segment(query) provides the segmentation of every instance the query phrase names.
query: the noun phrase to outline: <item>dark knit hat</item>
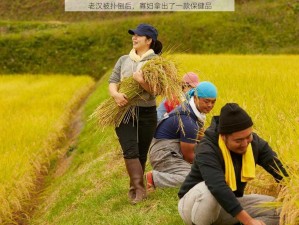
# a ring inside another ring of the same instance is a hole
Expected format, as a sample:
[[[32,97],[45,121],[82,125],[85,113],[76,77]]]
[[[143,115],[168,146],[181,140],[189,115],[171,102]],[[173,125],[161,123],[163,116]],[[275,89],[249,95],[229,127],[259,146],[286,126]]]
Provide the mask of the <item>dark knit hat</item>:
[[[241,108],[237,103],[227,103],[226,105],[222,107],[220,114],[219,121],[219,126],[218,130],[220,134],[230,134],[239,131],[244,130],[252,126],[254,124],[253,123],[250,116],[248,115],[246,111]]]

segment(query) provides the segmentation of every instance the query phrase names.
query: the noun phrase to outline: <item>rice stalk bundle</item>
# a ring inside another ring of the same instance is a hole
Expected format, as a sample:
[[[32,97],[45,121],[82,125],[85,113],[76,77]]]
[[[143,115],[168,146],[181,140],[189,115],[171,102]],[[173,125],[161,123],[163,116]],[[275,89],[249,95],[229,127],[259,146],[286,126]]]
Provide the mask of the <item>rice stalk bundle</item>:
[[[145,91],[131,75],[130,77],[123,79],[119,85],[119,92],[124,93],[127,97],[128,101],[127,105],[123,107],[119,107],[116,103],[113,97],[110,97],[100,104],[96,109],[90,117],[95,119],[99,127],[104,128],[108,126],[113,126],[118,127],[122,121],[127,122],[134,114],[135,105],[138,100],[142,98],[142,95]],[[168,99],[179,99],[181,104],[181,96],[183,96],[179,79],[177,69],[174,62],[167,57],[156,56],[144,64],[142,68],[144,80],[148,83],[151,91],[153,93],[156,95],[160,95]]]
[[[289,176],[288,178],[284,178],[283,187],[280,192],[278,196],[278,201],[282,203],[282,205],[280,215],[280,225],[286,225],[284,224],[293,225],[298,225],[299,223],[299,195],[298,191],[299,183],[299,174],[298,176],[299,163],[294,161],[291,165],[289,163],[288,168],[288,172]]]
[[[278,187],[280,187],[279,183],[276,182],[270,174],[265,172],[264,170],[259,167],[258,167],[256,172],[256,176],[255,179],[250,181],[246,187],[245,192],[246,190],[246,194],[260,194],[273,196],[277,196],[279,194],[280,188]]]

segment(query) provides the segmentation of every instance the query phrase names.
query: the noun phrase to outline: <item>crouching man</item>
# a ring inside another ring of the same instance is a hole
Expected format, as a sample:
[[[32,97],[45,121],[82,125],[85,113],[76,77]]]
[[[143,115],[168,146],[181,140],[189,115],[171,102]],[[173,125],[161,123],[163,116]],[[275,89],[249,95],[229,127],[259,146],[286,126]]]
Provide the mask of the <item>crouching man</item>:
[[[253,123],[250,116],[236,103],[227,103],[221,110],[220,116],[213,117],[211,125],[206,131],[205,135],[195,150],[196,156],[190,172],[181,187],[178,194],[179,199],[178,209],[181,217],[186,224],[207,225],[232,225],[240,222],[245,225],[279,225],[279,215],[275,209],[267,209],[257,206],[263,202],[270,202],[275,200],[274,197],[256,194],[244,195],[244,190],[247,182],[255,177],[255,168],[256,164],[260,165],[276,179],[276,181],[280,181],[283,177],[276,171],[280,171],[287,176],[285,169],[275,153],[267,143],[255,133],[253,133],[252,127]]]
[[[147,189],[170,187],[175,187],[180,186],[189,172],[194,158],[194,146],[196,145],[200,131],[203,129],[206,118],[206,114],[212,110],[216,101],[217,94],[217,90],[214,84],[207,81],[202,81],[190,94],[191,98],[188,103],[178,107],[171,112],[168,117],[163,119],[158,125],[150,147],[149,154],[150,162],[154,170],[146,173]]]

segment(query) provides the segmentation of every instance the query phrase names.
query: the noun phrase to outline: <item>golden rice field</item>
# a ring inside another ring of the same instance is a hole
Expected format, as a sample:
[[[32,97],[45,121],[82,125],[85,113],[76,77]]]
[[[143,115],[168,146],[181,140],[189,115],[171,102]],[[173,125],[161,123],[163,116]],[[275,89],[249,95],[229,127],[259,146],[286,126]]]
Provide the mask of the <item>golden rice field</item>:
[[[299,225],[299,219],[299,110],[298,95],[299,81],[299,56],[293,55],[193,55],[182,54],[173,56],[178,65],[181,75],[189,71],[197,72],[201,81],[208,80],[216,85],[219,93],[216,105],[207,119],[208,123],[213,115],[219,114],[221,107],[228,102],[238,102],[253,118],[255,131],[267,141],[282,159],[288,170],[290,176],[279,186],[260,169],[254,182],[250,182],[247,191],[276,195],[278,199],[276,206],[282,206],[280,225]],[[44,171],[43,167],[51,156],[55,138],[60,135],[65,123],[69,117],[69,110],[79,97],[81,89],[84,94],[93,83],[90,78],[84,77],[50,76],[0,76],[0,121],[1,127],[0,144],[0,218],[10,218],[12,211],[21,210],[21,203],[26,202],[33,188],[36,171]],[[55,215],[55,201],[46,202],[45,212],[40,220],[44,224],[85,224],[89,218],[89,224],[94,224],[95,212],[89,208],[104,207],[110,212],[114,206],[107,201],[101,202],[102,206],[95,206],[93,201],[83,195],[75,206],[63,196],[57,197],[63,202],[61,207],[68,212],[62,215],[59,210]],[[113,214],[104,215],[111,224],[121,224],[131,216],[131,207],[117,208]],[[153,207],[142,216],[146,222],[153,221],[159,224],[159,213],[167,216],[168,211]],[[52,191],[56,193],[69,193],[71,187],[76,185],[76,180],[71,173],[67,179],[62,179],[59,187],[65,192]],[[169,208],[177,208],[177,202],[167,201],[167,196],[159,200]],[[94,170],[87,171],[97,179],[103,175],[107,179],[115,179],[106,172],[94,175]],[[97,196],[98,188],[90,186],[86,190]],[[46,214],[53,213],[55,218],[49,219]],[[107,87],[106,77],[104,82],[99,88]],[[111,146],[102,147],[106,152]],[[119,189],[115,197],[119,201]],[[155,202],[154,197],[146,202]],[[97,98],[103,97],[102,89],[100,94]],[[84,137],[88,141],[91,135]],[[109,163],[114,164],[114,158]],[[90,161],[85,162],[88,166]],[[105,195],[99,191],[100,195]],[[101,212],[96,211],[97,215]]]
[[[219,114],[221,107],[227,102],[236,102],[246,109],[253,119],[255,131],[263,137],[278,154],[283,160],[287,167],[290,175],[282,188],[276,185],[272,178],[268,177],[262,172],[258,174],[258,178],[248,187],[248,192],[254,192],[269,193],[278,195],[282,206],[281,219],[280,225],[299,225],[299,219],[299,141],[299,55],[257,55],[253,56],[231,55],[175,55],[182,74],[191,70],[199,75],[201,81],[206,80],[212,81],[217,87],[219,92],[219,96],[212,114]],[[209,115],[208,122],[211,115]]]
[[[71,116],[71,110],[75,108],[79,100],[87,95],[95,82],[89,77],[85,76],[80,77],[57,75],[44,76],[42,75],[2,75],[0,78],[0,121],[1,127],[0,142],[0,223],[13,223],[12,218],[12,213],[17,211],[22,212],[22,208],[29,200],[30,195],[34,193],[34,187],[38,174],[47,172],[51,157],[57,155],[57,152],[52,152],[59,146],[58,139],[63,140],[64,130],[67,126]]]

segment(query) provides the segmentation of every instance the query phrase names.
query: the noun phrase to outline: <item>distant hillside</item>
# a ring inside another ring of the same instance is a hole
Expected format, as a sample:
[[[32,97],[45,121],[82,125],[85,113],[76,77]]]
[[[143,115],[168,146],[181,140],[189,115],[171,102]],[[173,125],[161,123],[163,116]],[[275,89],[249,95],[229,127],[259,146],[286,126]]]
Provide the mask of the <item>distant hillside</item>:
[[[192,13],[184,12],[148,14],[144,15],[133,13],[124,13],[104,14],[82,13],[65,13],[63,1],[53,2],[49,0],[45,0],[40,3],[36,3],[32,0],[14,0],[15,4],[8,5],[8,1],[1,0],[0,11],[1,18],[10,20],[0,20],[0,74],[15,73],[54,73],[87,74],[98,78],[114,64],[120,55],[128,53],[131,47],[131,40],[127,30],[142,22],[151,23],[159,29],[159,37],[166,49],[171,49],[172,52],[178,52],[202,54],[212,53],[249,54],[299,54],[299,2],[295,0],[288,0],[242,1],[236,5],[236,12],[202,12]],[[111,15],[115,15],[113,19],[107,19]],[[106,18],[100,20],[101,15]]]

